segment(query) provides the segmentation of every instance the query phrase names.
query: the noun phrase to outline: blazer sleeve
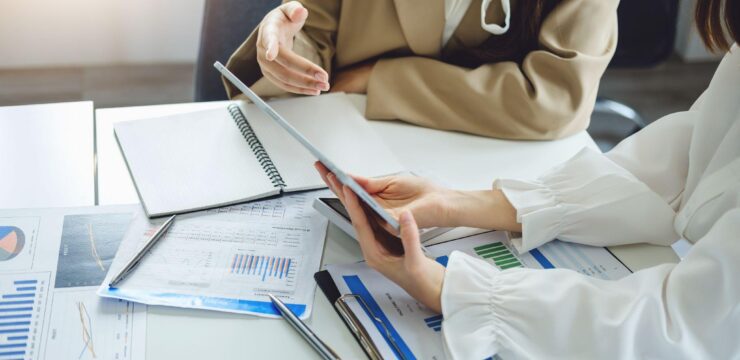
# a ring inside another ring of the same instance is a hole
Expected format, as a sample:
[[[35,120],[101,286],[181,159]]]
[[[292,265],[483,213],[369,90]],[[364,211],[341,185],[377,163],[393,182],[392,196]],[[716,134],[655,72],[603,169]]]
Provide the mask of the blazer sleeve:
[[[540,49],[529,53],[520,64],[509,62],[491,63],[472,69],[451,65],[437,60],[420,57],[405,57],[379,60],[376,64],[369,80],[366,116],[372,119],[398,119],[428,127],[466,132],[486,136],[513,139],[553,139],[576,133],[586,128],[594,105],[600,79],[613,55],[617,44],[617,0],[565,0],[554,9],[543,22],[539,37]]]
[[[335,51],[335,42],[340,6],[340,0],[301,0],[302,5],[308,10],[309,15],[303,28],[295,38],[293,51],[320,66],[331,75],[332,61]],[[263,77],[256,57],[258,28],[256,28],[231,56],[225,66],[250,87]],[[282,92],[267,82],[260,81],[260,85],[255,89],[261,95],[268,94],[272,97]],[[234,98],[241,93],[226,80],[222,79],[229,98]],[[290,0],[282,0],[287,3]]]
[[[740,283],[734,278],[740,271],[740,208],[735,208],[722,215],[707,234],[698,240],[684,259],[679,264],[666,264],[639,271],[620,280],[610,281],[589,277],[574,271],[557,269],[545,270],[521,269],[498,270],[490,264],[460,252],[453,253],[449,260],[442,291],[441,301],[443,314],[442,331],[447,351],[453,359],[483,359],[497,353],[506,358],[565,358],[658,358],[693,359],[734,358],[740,353],[737,335],[740,331]]]

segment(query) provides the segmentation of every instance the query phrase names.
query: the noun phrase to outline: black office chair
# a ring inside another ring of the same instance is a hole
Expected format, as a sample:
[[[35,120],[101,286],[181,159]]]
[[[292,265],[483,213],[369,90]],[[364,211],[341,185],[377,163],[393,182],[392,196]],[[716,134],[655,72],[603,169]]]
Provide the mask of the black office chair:
[[[615,55],[608,67],[623,68],[644,68],[656,66],[666,60],[673,52],[676,31],[678,11],[678,0],[653,0],[649,1],[633,0],[621,0],[618,10],[619,41]],[[619,115],[635,124],[630,134],[638,131],[646,126],[646,122],[636,110],[625,104],[607,98],[599,97],[596,102],[594,112],[598,113]]]
[[[212,66],[215,61],[226,63],[229,57],[259,23],[266,13],[280,4],[281,0],[206,0],[205,7],[199,53],[196,65],[195,84],[195,101],[205,101],[226,100],[227,96],[219,74]]]

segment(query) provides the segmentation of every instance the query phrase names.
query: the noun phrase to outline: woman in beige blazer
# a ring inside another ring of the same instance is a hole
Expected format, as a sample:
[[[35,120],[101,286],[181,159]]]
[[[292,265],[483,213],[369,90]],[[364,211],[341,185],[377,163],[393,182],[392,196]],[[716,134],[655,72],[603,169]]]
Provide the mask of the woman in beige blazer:
[[[289,93],[315,95],[328,90],[367,94],[366,117],[370,119],[398,119],[423,126],[509,139],[553,139],[573,134],[587,127],[596,97],[599,81],[614,53],[617,41],[617,0],[304,0],[285,3],[271,12],[230,58],[227,67],[264,97]],[[239,96],[238,90],[226,83],[229,97]]]

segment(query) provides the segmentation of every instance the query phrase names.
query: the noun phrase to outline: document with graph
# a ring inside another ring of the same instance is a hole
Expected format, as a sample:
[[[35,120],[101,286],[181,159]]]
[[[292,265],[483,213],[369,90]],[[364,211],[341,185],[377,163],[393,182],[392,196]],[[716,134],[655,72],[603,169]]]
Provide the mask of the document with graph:
[[[100,298],[96,293],[135,214],[141,211],[139,206],[113,206],[106,207],[0,210],[0,315],[0,358],[37,359],[139,359],[145,356],[146,324],[146,306],[122,300]]]
[[[134,221],[131,231],[124,240],[105,281],[98,291],[101,296],[123,299],[148,304],[204,309],[272,317],[279,316],[266,294],[271,293],[281,298],[300,317],[307,318],[310,314],[316,287],[311,275],[319,269],[328,221],[311,207],[316,196],[326,195],[327,190],[293,194],[273,199],[210,210],[179,216],[164,236],[130,274],[114,288],[107,287],[109,281],[141,247],[164,220],[153,221],[143,216]]]
[[[386,359],[445,359],[441,333],[443,317],[427,309],[394,283],[362,263],[346,265],[327,265],[326,268],[340,294],[354,294],[349,301],[343,301],[365,329],[376,349]],[[479,258],[502,270],[525,267],[538,269],[563,268],[580,272],[586,275],[609,280],[618,279],[631,273],[626,267],[606,249],[562,242],[556,240],[527,253],[519,254],[514,250],[503,232],[489,232],[430,246],[429,250],[439,263],[446,266],[449,254],[457,250]],[[332,293],[328,291],[320,284],[325,293]]]

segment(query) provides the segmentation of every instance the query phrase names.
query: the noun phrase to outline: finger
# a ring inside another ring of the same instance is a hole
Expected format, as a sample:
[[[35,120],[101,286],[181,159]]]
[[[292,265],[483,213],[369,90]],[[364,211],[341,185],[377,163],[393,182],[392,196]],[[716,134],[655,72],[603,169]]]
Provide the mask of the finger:
[[[362,251],[366,258],[377,253],[377,245],[375,241],[374,233],[368,221],[367,217],[356,196],[348,187],[344,186],[342,189],[344,199],[343,203],[349,214],[351,221],[359,240]]]
[[[260,27],[258,36],[262,39],[258,43],[258,50],[264,53],[264,58],[268,61],[273,61],[278,56],[279,50],[278,28],[277,27],[272,19],[266,19],[264,24]]]
[[[317,171],[320,175],[324,183],[328,186],[330,186],[327,176],[330,171],[319,161],[314,162],[314,166]]]
[[[368,178],[360,176],[355,175],[351,175],[353,179],[369,193],[372,194],[385,190],[388,186],[392,178],[391,177],[377,178]]]
[[[333,173],[328,173],[327,175],[327,179],[328,179],[331,185],[332,190],[339,198],[343,203],[344,201],[343,184],[341,184]]]
[[[407,210],[402,212],[400,217],[401,233],[401,237],[404,248],[405,254],[411,258],[418,258],[424,256],[421,249],[421,244],[419,238],[419,230],[415,220],[411,212]]]
[[[342,191],[336,188],[329,179],[329,175],[332,174],[323,164],[318,161],[314,164],[322,179],[327,186],[337,197],[341,199],[342,194],[337,192]]]
[[[305,70],[305,66],[299,66],[291,65],[295,59],[301,59],[306,62],[312,64],[311,62],[297,55],[287,48],[281,48],[280,55],[272,62],[264,64],[270,67],[274,74],[283,81],[295,86],[317,90],[328,90],[329,86],[328,82],[316,79],[324,75],[316,76],[318,70]],[[313,67],[320,69],[315,63]],[[293,59],[288,61],[285,59]]]
[[[304,23],[308,15],[308,12],[299,1],[292,1],[279,6],[279,8],[283,13],[291,22],[298,23]]]
[[[285,67],[295,72],[302,74],[306,74],[310,79],[318,81],[324,84],[328,85],[328,75],[325,70],[316,64],[292,51],[287,51],[283,50],[278,58],[276,58],[276,61]],[[326,90],[329,89],[327,85]]]
[[[286,91],[297,94],[310,95],[319,95],[321,91],[310,89],[302,88],[288,84],[282,81],[276,77],[267,69],[263,67],[263,75],[277,86]]]

